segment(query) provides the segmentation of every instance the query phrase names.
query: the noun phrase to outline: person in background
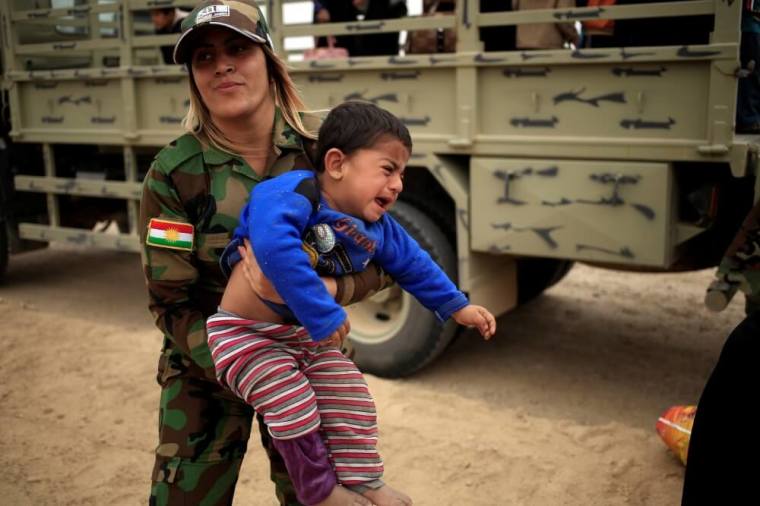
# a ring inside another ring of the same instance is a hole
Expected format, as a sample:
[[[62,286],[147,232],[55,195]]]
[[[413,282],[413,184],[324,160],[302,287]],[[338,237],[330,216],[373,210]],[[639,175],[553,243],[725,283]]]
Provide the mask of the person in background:
[[[440,28],[438,29],[431,29],[415,30],[407,32],[407,37],[405,50],[406,54],[451,53],[456,51],[456,30],[449,28]],[[423,5],[422,16],[427,16],[432,17],[444,15],[453,16],[455,13],[456,4],[455,0],[424,0]]]
[[[516,31],[516,49],[554,49],[563,48],[566,43],[577,45],[579,41],[579,35],[573,23],[535,23],[518,25]],[[571,8],[575,7],[575,0],[512,0],[512,10],[517,11],[521,10],[544,9]]]
[[[727,251],[718,269],[718,279],[738,287],[744,292],[746,317],[729,335],[723,347],[718,360],[701,394],[694,419],[690,438],[682,498],[682,506],[753,504],[757,497],[756,483],[757,458],[760,453],[760,440],[755,433],[754,412],[760,378],[756,362],[760,356],[760,203],[757,203],[747,216],[739,232]]]
[[[181,33],[181,23],[188,13],[172,6],[168,8],[155,8],[150,10],[150,16],[156,34],[160,35],[167,34]],[[161,53],[165,64],[174,64],[173,56],[174,44],[168,45],[160,46]]]
[[[663,17],[632,19],[616,19],[614,25],[615,45],[625,47],[662,46],[672,46],[708,44],[710,33],[713,28],[713,15],[699,15],[697,16]],[[665,2],[671,0],[616,0],[616,5],[634,5]],[[688,2],[692,0],[676,0]]]
[[[217,382],[205,328],[206,319],[217,311],[227,281],[219,266],[219,256],[229,242],[253,187],[267,177],[314,164],[315,139],[321,119],[308,113],[283,61],[275,54],[266,22],[254,0],[207,0],[199,4],[182,23],[182,32],[174,51],[174,62],[188,66],[190,107],[183,123],[187,132],[170,143],[156,155],[144,180],[139,223],[142,262],[149,298],[149,308],[164,339],[156,376],[161,389],[158,423],[159,443],[156,447],[149,502],[151,506],[204,505],[231,505],[252,428],[254,410]],[[351,292],[351,304],[384,287],[386,280],[380,269],[369,268],[361,273],[324,280],[330,294]],[[267,452],[279,504],[291,506],[299,504],[281,456],[276,451],[260,418],[260,440]],[[321,504],[333,506],[365,506],[371,503],[362,496],[336,486]],[[265,294],[267,288],[253,283],[252,290]]]
[[[611,19],[586,19],[581,22],[583,34],[583,46],[589,48],[600,48],[615,47],[619,45],[615,36],[615,20]],[[579,7],[594,7],[602,9],[606,6],[614,6],[617,0],[581,0],[577,2]]]
[[[407,15],[407,8],[405,0],[319,0],[314,2],[314,22],[348,23],[352,22],[400,18]],[[362,56],[395,55],[399,53],[399,32],[392,32],[363,35],[341,35],[335,37],[334,46],[345,48],[351,57]],[[329,41],[326,37],[319,37],[316,43],[317,47],[328,47]]]
[[[480,28],[480,38],[483,43],[484,51],[510,51],[515,50],[516,38],[516,27],[511,25],[509,26],[502,26],[484,27]],[[511,0],[480,0],[480,12],[485,13],[512,11],[513,9]]]
[[[760,134],[760,0],[745,0],[742,12],[741,27],[740,62],[744,73],[738,81],[738,92],[736,122],[736,132],[743,134]]]
[[[760,355],[760,312],[755,311],[747,316],[730,334],[725,342],[717,362],[704,388],[698,403],[690,437],[682,497],[682,506],[694,506],[755,504],[752,497],[756,497],[757,459],[760,449],[753,421],[756,415],[750,415],[754,412],[760,376],[757,371],[757,359]]]

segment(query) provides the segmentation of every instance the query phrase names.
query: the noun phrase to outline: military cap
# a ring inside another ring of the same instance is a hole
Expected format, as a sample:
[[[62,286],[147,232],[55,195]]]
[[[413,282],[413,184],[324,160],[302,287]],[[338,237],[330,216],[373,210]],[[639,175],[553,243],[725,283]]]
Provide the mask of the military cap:
[[[193,40],[202,29],[209,26],[221,26],[237,32],[255,42],[268,45],[271,49],[273,46],[266,21],[260,9],[253,0],[206,0],[195,7],[183,21],[181,25],[181,35],[175,46],[173,56],[175,63],[180,64],[188,63]]]

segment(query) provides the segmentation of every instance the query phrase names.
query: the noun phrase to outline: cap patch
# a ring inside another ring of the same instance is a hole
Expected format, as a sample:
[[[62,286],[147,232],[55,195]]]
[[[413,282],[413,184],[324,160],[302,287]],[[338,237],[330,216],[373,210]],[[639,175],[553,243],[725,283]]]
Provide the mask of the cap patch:
[[[210,20],[214,18],[219,17],[225,16],[226,17],[230,16],[230,7],[226,5],[209,5],[198,12],[196,16],[195,24],[199,24]]]

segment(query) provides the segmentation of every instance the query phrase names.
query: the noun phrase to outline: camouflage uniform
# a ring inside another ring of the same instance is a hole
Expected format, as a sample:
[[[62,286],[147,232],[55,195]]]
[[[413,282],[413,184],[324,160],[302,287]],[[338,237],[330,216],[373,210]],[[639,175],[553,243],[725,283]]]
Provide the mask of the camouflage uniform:
[[[161,386],[158,447],[152,476],[151,505],[197,504],[230,504],[251,429],[253,410],[216,382],[214,368],[206,340],[205,318],[216,312],[226,281],[218,264],[218,256],[229,241],[251,189],[261,178],[241,159],[212,148],[204,149],[194,136],[187,134],[172,142],[157,155],[145,179],[140,212],[142,259],[150,297],[150,309],[164,335],[163,351],[159,360],[157,380]],[[304,140],[276,112],[273,134],[273,147],[276,157],[268,172],[273,175],[299,167],[313,167],[307,151],[312,155],[313,142]],[[148,224],[151,218],[191,224],[195,227],[192,251],[145,246]],[[282,505],[298,504],[282,459],[273,451],[266,430],[261,430],[263,444],[269,456],[278,499]],[[314,131],[319,121],[316,117],[304,115],[306,126]]]
[[[760,202],[758,202],[746,217],[737,235],[726,252],[719,266],[717,275],[719,280],[729,285],[737,286],[746,296],[746,312],[749,314],[760,309]]]

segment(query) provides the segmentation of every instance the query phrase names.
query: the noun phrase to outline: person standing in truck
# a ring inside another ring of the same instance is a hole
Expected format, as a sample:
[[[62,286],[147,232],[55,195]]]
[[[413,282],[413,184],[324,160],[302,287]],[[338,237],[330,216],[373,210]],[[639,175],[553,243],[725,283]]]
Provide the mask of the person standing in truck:
[[[407,15],[406,0],[317,0],[314,6],[314,23],[351,23],[359,21],[366,21],[401,18]],[[334,46],[345,48],[352,57],[360,56],[397,55],[399,51],[399,32],[391,32],[360,35],[340,35],[335,37]],[[316,47],[329,47],[329,42],[327,37],[317,37]]]
[[[158,8],[150,9],[150,16],[156,35],[173,34],[177,34],[181,32],[181,24],[183,20],[187,15],[187,12],[174,7],[167,8]],[[164,64],[174,64],[173,58],[174,44],[159,46],[162,56]]]

